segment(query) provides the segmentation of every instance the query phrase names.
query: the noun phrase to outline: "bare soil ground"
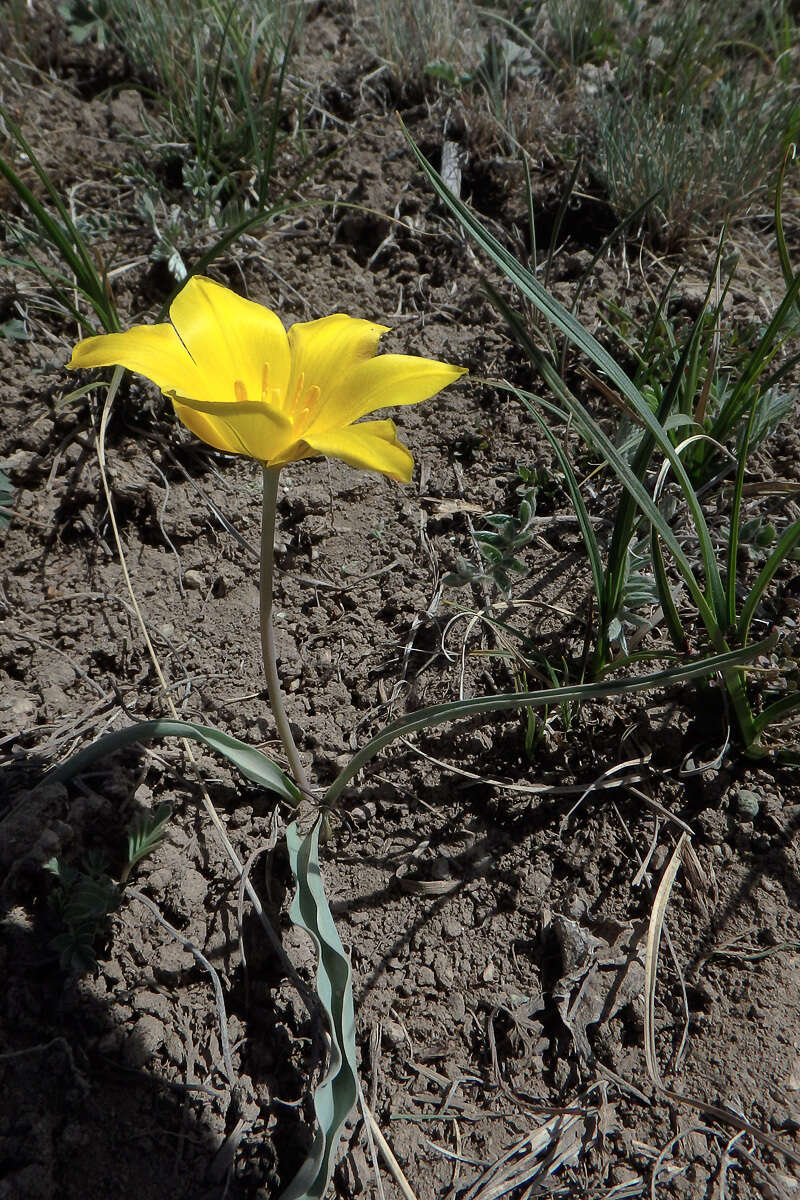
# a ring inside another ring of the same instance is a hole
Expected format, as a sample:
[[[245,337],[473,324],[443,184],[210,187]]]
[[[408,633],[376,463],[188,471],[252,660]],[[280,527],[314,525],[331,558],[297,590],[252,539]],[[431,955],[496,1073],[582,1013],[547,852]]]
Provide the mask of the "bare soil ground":
[[[353,968],[363,1091],[418,1197],[523,1195],[700,1197],[796,1196],[800,1185],[800,990],[797,775],[718,754],[726,735],[718,691],[684,689],[584,708],[568,722],[551,713],[532,758],[526,755],[519,715],[435,732],[385,754],[349,794],[324,853],[324,878]],[[0,881],[0,1197],[4,1200],[276,1196],[298,1166],[309,1138],[309,1081],[321,1067],[319,1039],[258,926],[244,911],[243,954],[237,927],[237,880],[199,804],[196,778],[174,743],[122,755],[71,785],[37,786],[47,768],[105,730],[165,711],[114,550],[97,464],[98,394],[63,408],[57,401],[76,384],[63,368],[77,331],[36,303],[45,294],[26,276],[3,272],[0,321],[27,311],[30,340],[0,339],[2,460],[10,460],[16,512],[2,541]],[[284,473],[278,548],[279,665],[302,752],[321,783],[391,714],[447,699],[515,686],[484,627],[449,619],[483,600],[439,585],[459,554],[475,554],[469,523],[514,504],[519,464],[551,472],[550,454],[521,409],[480,377],[521,376],[522,366],[480,289],[483,265],[445,218],[411,164],[393,109],[434,159],[446,128],[465,149],[464,191],[507,238],[526,221],[521,172],[502,155],[479,108],[377,77],[343,17],[324,7],[311,11],[298,75],[317,81],[316,128],[322,160],[306,195],[364,207],[305,206],[240,245],[215,276],[294,321],[343,310],[391,325],[386,348],[468,364],[472,379],[396,417],[418,465],[409,489],[324,461],[297,463]],[[153,390],[133,378],[116,402],[106,446],[113,499],[136,592],[180,712],[280,755],[262,684],[256,615],[259,482],[253,463],[225,460],[190,440]],[[115,217],[98,246],[122,267],[111,283],[127,324],[140,320],[164,300],[169,282],[149,258],[124,165],[141,153],[138,102],[114,56],[75,46],[54,16],[27,68],[7,46],[4,92],[64,195]],[[175,809],[164,844],[137,869],[133,882],[221,973],[240,1088],[234,1100],[222,1073],[217,1011],[208,977],[135,898],[126,896],[97,947],[97,970],[74,974],[58,965],[47,859],[79,863],[96,850],[118,871],[130,818],[167,800]],[[514,613],[541,651],[580,655],[590,581],[566,495],[552,478]],[[313,956],[286,918],[289,867],[270,845],[273,802],[206,756],[202,773],[242,860],[258,855],[252,876],[287,950],[306,976]],[[699,1103],[700,1109],[654,1091],[643,1053],[643,947],[655,891],[680,830],[673,817],[690,826],[697,870],[680,874],[668,913],[656,1010],[659,1057],[667,1086]],[[634,307],[673,267],[652,255],[630,273],[617,249],[598,266],[582,312],[589,323],[600,292]],[[601,201],[587,200],[570,215],[553,279],[565,296],[610,224]],[[336,1196],[377,1195],[365,1126],[355,1113],[334,1174]],[[769,229],[746,226],[738,315],[777,295],[778,277],[764,275]],[[797,426],[789,421],[755,461],[759,478],[799,480]],[[564,179],[542,145],[535,185],[545,238]],[[783,1154],[702,1105],[736,1112],[788,1150]],[[797,573],[779,579],[777,612],[797,615]],[[714,251],[693,247],[699,281]],[[614,787],[587,788],[623,763]],[[689,753],[708,770],[681,769]],[[221,512],[247,546],[222,527]]]

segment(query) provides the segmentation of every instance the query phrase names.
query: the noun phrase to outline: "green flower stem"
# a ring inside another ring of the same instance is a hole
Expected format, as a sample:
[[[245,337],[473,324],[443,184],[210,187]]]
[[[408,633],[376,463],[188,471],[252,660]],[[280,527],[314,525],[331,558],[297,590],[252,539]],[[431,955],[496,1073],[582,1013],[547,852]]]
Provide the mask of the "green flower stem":
[[[311,787],[290,729],[277,670],[273,623],[274,543],[276,509],[280,468],[275,469],[263,467],[263,495],[260,582],[260,627],[262,651],[269,701],[278,732],[294,778],[300,791],[308,798],[312,795]]]

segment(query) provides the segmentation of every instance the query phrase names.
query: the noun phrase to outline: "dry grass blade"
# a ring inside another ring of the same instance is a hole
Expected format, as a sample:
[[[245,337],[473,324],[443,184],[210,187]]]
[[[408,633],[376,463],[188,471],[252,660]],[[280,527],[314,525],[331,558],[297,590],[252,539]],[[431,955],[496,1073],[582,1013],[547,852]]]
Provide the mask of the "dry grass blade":
[[[123,576],[140,629],[166,702],[174,720],[179,718],[131,581],[115,515],[106,467],[105,438],[112,404],[124,372],[122,368],[116,367],[107,392],[96,442],[98,464],[110,522]],[[313,1019],[316,1015],[316,1010],[307,990],[282,948],[267,918],[259,897],[246,875],[245,869],[228,837],[225,827],[213,803],[203,780],[201,779],[201,794],[204,807],[219,836],[230,861],[240,879],[244,876],[244,887],[258,919]],[[187,756],[199,774],[199,767],[189,740],[184,737],[183,743]]]
[[[733,1157],[731,1153],[737,1142],[744,1136],[741,1130],[730,1139],[724,1149],[720,1162],[718,1170],[719,1196],[719,1200],[728,1200],[727,1181],[727,1172]]]
[[[664,929],[668,949],[671,955],[680,986],[682,1002],[684,1023],[680,1041],[677,1049],[672,1056],[670,1066],[673,1071],[677,1071],[681,1064],[688,1040],[690,1013],[685,979],[683,973],[673,941],[667,929]]]
[[[682,1176],[686,1168],[677,1164],[674,1159],[667,1159],[674,1147],[678,1145],[684,1138],[690,1138],[696,1133],[701,1133],[716,1138],[720,1137],[719,1132],[701,1124],[696,1124],[678,1132],[661,1148],[656,1157],[653,1165],[650,1182],[650,1194],[651,1200],[656,1200],[657,1194],[656,1190],[659,1179],[659,1174],[663,1172],[666,1176],[668,1181]]]
[[[688,835],[682,833],[663,875],[655,897],[649,925],[645,961],[645,1054],[648,1072],[654,1085],[663,1091],[664,1087],[656,1056],[654,1018],[654,1011],[659,949],[669,897],[681,862],[684,844]]]
[[[761,1178],[762,1182],[761,1195],[766,1197],[770,1200],[790,1200],[797,1195],[797,1181],[794,1177],[777,1172],[772,1164],[768,1170],[754,1155],[748,1151],[733,1138],[730,1144],[737,1155],[751,1172]],[[721,1189],[720,1200],[726,1200]]]
[[[582,1113],[569,1115],[558,1114],[515,1143],[494,1163],[485,1171],[465,1195],[463,1200],[496,1200],[521,1187],[539,1185],[550,1191],[551,1185],[545,1182],[564,1165],[577,1163],[582,1151],[594,1143],[597,1136],[597,1112],[592,1109]]]
[[[378,1146],[385,1163],[406,1200],[417,1200],[417,1197],[395,1157],[390,1147],[362,1095],[360,1099],[363,1114],[369,1130]]]
[[[649,781],[650,774],[635,772],[630,775],[615,777],[623,768],[647,763],[647,758],[634,760],[617,765],[604,773],[587,788],[584,784],[569,784],[563,785],[515,783],[468,770],[451,762],[440,759],[420,749],[408,738],[402,737],[397,740],[412,752],[430,763],[458,776],[479,782],[487,786],[511,792],[532,795],[571,795],[581,793],[580,800],[566,816],[565,821],[591,791],[610,790],[621,788],[630,788],[631,783]],[[674,821],[690,833],[691,829],[666,809],[644,796],[645,801],[663,816]]]
[[[569,821],[583,802],[593,791],[609,786],[608,780],[630,769],[641,769],[646,767],[650,761],[652,755],[648,755],[616,764],[604,772],[588,785],[584,789],[575,804],[568,810],[563,819],[564,823]],[[632,781],[640,780],[644,777],[639,772]],[[624,786],[627,777],[617,785]]]
[[[705,1116],[747,1133],[763,1146],[767,1146],[793,1163],[800,1166],[800,1155],[783,1142],[762,1130],[731,1109],[701,1101],[672,1090],[664,1085],[656,1057],[654,1018],[655,993],[659,951],[666,910],[672,888],[684,854],[687,838],[682,834],[661,879],[653,905],[648,933],[645,962],[645,1013],[644,1024],[645,1056],[649,1075],[656,1088],[667,1098],[679,1104],[687,1105]]]
[[[364,1119],[364,1126],[370,1154],[379,1200],[385,1200],[385,1194],[379,1166],[376,1142],[368,1114],[376,1107],[380,1064],[382,1025],[380,1020],[373,1025],[370,1038],[370,1056],[371,1070],[370,1093],[370,1103],[368,1107],[359,1081],[358,1087],[359,1101]]]

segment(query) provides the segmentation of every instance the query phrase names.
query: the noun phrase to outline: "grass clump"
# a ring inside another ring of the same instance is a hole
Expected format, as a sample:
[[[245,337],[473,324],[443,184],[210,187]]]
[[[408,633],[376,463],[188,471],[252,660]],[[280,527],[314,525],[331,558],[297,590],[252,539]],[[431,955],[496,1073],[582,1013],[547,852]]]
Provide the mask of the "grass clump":
[[[551,48],[551,52],[574,68],[590,61],[601,59],[612,50],[616,40],[614,29],[615,19],[619,13],[619,6],[616,0],[548,0],[540,11],[539,21],[543,21],[543,41]]]
[[[608,85],[592,98],[590,113],[594,131],[590,167],[605,189],[616,214],[624,217],[655,194],[647,216],[649,231],[657,241],[670,245],[685,235],[694,222],[709,225],[749,206],[775,171],[800,122],[797,87],[787,65],[797,35],[787,10],[776,24],[770,4],[771,23],[758,19],[745,9],[733,21],[696,3],[685,6],[678,16],[661,17],[624,47],[610,74]]]
[[[581,160],[589,177],[601,188],[620,221],[650,201],[644,223],[652,240],[671,249],[696,225],[708,229],[764,198],[765,188],[800,127],[800,94],[797,83],[798,40],[796,18],[786,0],[745,3],[734,9],[694,2],[668,9],[622,0],[538,0],[509,15],[501,8],[483,14],[502,29],[505,41],[518,55],[524,50],[537,64],[536,76],[548,97],[553,129],[546,150],[567,163]],[[533,137],[532,158],[541,158],[538,128],[528,130],[519,113],[524,103],[519,95],[509,111],[495,106],[495,115],[524,149]],[[576,129],[574,106],[576,99],[582,122]]]
[[[355,0],[356,26],[363,41],[398,78],[420,77],[427,73],[454,82],[471,73],[480,61],[482,39],[479,33],[479,10],[472,0],[446,0],[433,4],[423,0],[378,0],[377,4]]]
[[[733,451],[714,442],[701,423],[704,419],[696,403],[693,416],[679,411],[687,375],[699,381],[707,301],[683,343],[659,399],[632,378],[624,368],[486,228],[446,186],[412,141],[412,150],[439,197],[517,291],[519,299],[536,309],[599,373],[583,372],[606,400],[613,398],[636,428],[635,437],[621,446],[569,386],[551,333],[544,346],[530,322],[487,284],[489,294],[531,361],[535,381],[542,381],[553,399],[508,384],[549,442],[574,506],[592,577],[593,604],[586,630],[586,648],[593,643],[588,675],[596,680],[636,659],[674,657],[688,666],[686,657],[698,640],[718,655],[754,650],[753,628],[769,624],[769,586],[800,547],[800,520],[792,519],[758,536],[745,517],[746,475],[754,430],[766,420],[759,398],[781,372],[768,373],[787,336],[796,330],[800,273],[793,271],[783,233],[780,202],[785,165],[779,175],[775,206],[777,243],[786,286],[784,297],[727,392],[722,410],[726,432],[737,439]],[[800,695],[785,678],[756,697],[744,669],[738,664],[722,672],[725,693],[746,755],[759,759],[774,749],[789,762],[797,756],[771,729],[800,710]],[[564,446],[571,425],[617,483],[609,540],[594,525],[579,478]],[[717,511],[711,512],[684,458],[688,450],[709,444],[732,460],[734,478],[729,496],[718,493]],[[659,645],[630,655],[623,640],[626,611],[647,598],[659,603],[670,646]],[[762,560],[754,577],[750,555],[739,550],[755,538]],[[668,483],[678,506],[670,509],[661,504]],[[775,651],[779,634],[774,633],[761,651]],[[647,540],[651,571],[646,571]],[[678,444],[671,434],[680,429]]]
[[[134,81],[151,103],[141,112],[146,125],[146,155],[133,156],[127,174],[137,194],[136,211],[152,241],[150,259],[163,261],[176,285],[187,279],[189,258],[194,272],[202,273],[243,234],[289,208],[300,171],[282,103],[290,56],[300,31],[300,17],[279,0],[246,0],[223,5],[213,0],[198,5],[182,0],[167,8],[156,0],[103,0],[102,5],[76,1],[63,9],[75,38],[119,47],[134,71]],[[88,333],[94,330],[93,319],[108,333],[121,327],[110,283],[110,264],[91,245],[99,231],[90,219],[74,217],[10,110],[0,105],[0,174],[16,194],[23,215],[6,217],[9,240],[18,252],[4,264],[36,273],[45,282],[58,309],[76,319]],[[291,182],[276,196],[273,176],[276,160],[290,147]],[[39,195],[30,187],[20,161],[33,168]],[[177,178],[179,203],[171,202],[168,192]]]
[[[88,306],[105,332],[117,332],[120,327],[116,306],[110,290],[107,265],[98,263],[91,247],[89,231],[81,228],[10,112],[0,102],[0,175],[16,194],[24,213],[22,219],[5,216],[6,238],[14,248],[13,257],[0,256],[0,265],[27,271],[39,276],[50,290],[59,309],[69,314],[89,332],[93,327],[83,311]],[[43,194],[41,199],[14,166],[15,159],[30,165]],[[3,142],[9,147],[3,154]]]
[[[263,208],[267,202],[279,131],[280,105],[288,58],[299,29],[299,18],[282,3],[245,0],[222,5],[213,0],[200,4],[179,0],[168,7],[153,0],[108,0],[108,18],[115,41],[123,49],[143,86],[150,87],[161,103],[163,115],[159,131],[163,150],[184,154],[183,173],[185,184],[204,200],[209,214],[220,204],[238,203],[243,208]]]
[[[725,457],[740,452],[752,408],[753,416],[748,435],[750,452],[763,442],[792,411],[794,398],[785,378],[795,360],[780,357],[787,339],[798,331],[793,303],[785,304],[764,329],[732,327],[726,312],[726,301],[735,276],[735,261],[723,283],[718,275],[709,286],[702,308],[693,323],[684,314],[679,289],[675,289],[678,273],[673,274],[652,315],[640,325],[614,302],[601,301],[601,317],[630,358],[634,382],[654,413],[664,410],[664,426],[674,448],[682,447],[682,461],[695,488],[703,487],[724,464]],[[638,424],[627,416],[621,423],[617,444],[634,452],[639,442]],[[724,255],[724,244],[719,244],[718,267]]]

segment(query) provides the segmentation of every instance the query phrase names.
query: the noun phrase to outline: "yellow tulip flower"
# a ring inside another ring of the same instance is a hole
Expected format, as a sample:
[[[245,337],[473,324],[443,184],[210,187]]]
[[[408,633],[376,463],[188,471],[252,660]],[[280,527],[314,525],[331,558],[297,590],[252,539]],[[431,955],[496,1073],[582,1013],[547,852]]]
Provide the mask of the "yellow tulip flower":
[[[169,308],[172,324],[138,326],[126,331],[87,338],[74,347],[70,369],[120,365],[152,380],[172,401],[179,420],[200,439],[221,451],[246,455],[273,469],[316,454],[337,457],[353,466],[379,472],[403,482],[410,481],[414,458],[399,440],[393,420],[358,421],[363,416],[388,406],[414,404],[429,398],[464,374],[466,369],[423,358],[396,354],[376,355],[379,340],[387,327],[340,313],[289,327],[288,333],[272,310],[243,298],[208,278],[192,277]]]

